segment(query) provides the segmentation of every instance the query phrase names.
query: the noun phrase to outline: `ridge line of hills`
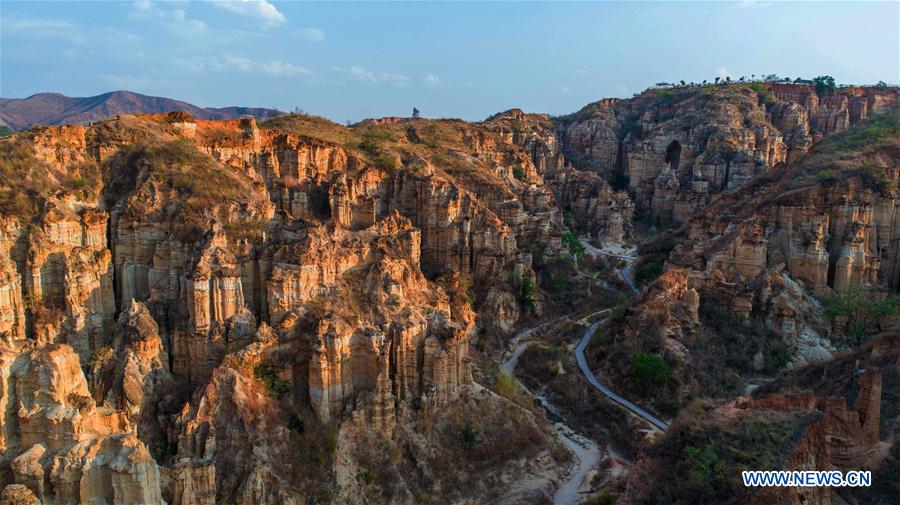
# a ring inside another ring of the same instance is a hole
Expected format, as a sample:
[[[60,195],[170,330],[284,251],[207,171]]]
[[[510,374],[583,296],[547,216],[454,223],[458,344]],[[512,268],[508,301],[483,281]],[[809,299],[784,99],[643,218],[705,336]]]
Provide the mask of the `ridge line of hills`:
[[[284,112],[271,108],[231,106],[218,108],[210,107],[201,107],[184,101],[163,97],[151,96],[124,90],[120,90],[87,97],[71,97],[58,93],[38,93],[22,99],[0,98],[0,125],[15,130],[28,129],[39,124],[49,125],[80,124],[121,114],[148,113],[158,113],[182,110],[199,119],[215,120],[220,119],[235,119],[247,115],[257,118],[266,118],[276,116]]]

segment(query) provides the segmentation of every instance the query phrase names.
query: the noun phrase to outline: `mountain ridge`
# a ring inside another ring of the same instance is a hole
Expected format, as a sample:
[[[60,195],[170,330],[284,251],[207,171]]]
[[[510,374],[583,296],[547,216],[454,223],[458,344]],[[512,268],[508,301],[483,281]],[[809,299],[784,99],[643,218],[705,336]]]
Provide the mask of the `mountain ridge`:
[[[25,98],[0,98],[0,123],[16,130],[27,129],[39,124],[52,125],[85,123],[121,114],[148,113],[159,113],[183,110],[200,119],[235,119],[245,115],[261,118],[272,117],[282,113],[276,109],[255,107],[230,106],[218,108],[210,107],[201,107],[187,102],[166,97],[152,96],[124,90],[117,90],[86,97],[72,97],[59,93],[49,92],[37,93]]]

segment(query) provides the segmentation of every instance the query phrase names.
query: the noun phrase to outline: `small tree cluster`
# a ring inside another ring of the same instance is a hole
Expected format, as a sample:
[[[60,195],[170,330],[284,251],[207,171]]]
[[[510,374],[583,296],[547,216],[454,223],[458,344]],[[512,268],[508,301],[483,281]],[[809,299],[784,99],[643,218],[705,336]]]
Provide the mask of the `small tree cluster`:
[[[585,255],[586,248],[578,239],[572,232],[565,232],[561,238],[562,243],[566,245],[572,255],[577,257]]]
[[[817,93],[821,96],[827,94],[834,92],[836,88],[836,84],[834,78],[831,76],[826,75],[813,78],[813,83]]]
[[[634,359],[631,368],[630,375],[635,384],[636,391],[642,396],[646,396],[656,389],[662,386],[671,379],[672,375],[671,369],[666,361],[660,356],[653,354],[638,354]]]
[[[463,446],[467,450],[471,450],[478,446],[482,441],[481,436],[476,429],[470,422],[466,422],[460,431],[460,440]]]
[[[536,308],[535,296],[535,287],[534,282],[531,278],[527,277],[514,276],[511,282],[516,294],[519,305],[530,312],[534,312]]]
[[[261,382],[267,393],[271,397],[279,400],[283,398],[286,394],[290,392],[290,381],[279,378],[270,365],[263,363],[259,363],[254,368],[253,372],[256,379]]]
[[[837,290],[824,300],[826,316],[833,320],[841,319],[846,321],[843,329],[843,333],[848,344],[859,347],[870,337],[878,331],[881,320],[900,315],[900,297],[893,295],[881,295],[872,289],[863,285],[854,283]]]

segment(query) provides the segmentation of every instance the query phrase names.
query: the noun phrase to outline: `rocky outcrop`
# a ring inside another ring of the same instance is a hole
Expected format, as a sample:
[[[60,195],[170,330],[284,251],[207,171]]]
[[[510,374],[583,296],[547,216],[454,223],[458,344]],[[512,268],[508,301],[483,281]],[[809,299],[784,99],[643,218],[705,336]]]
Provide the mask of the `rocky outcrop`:
[[[69,503],[89,501],[99,496],[121,503],[162,503],[158,466],[145,445],[135,435],[134,426],[122,412],[97,406],[91,396],[76,353],[67,345],[46,344],[39,348],[30,343],[20,350],[4,350],[0,367],[3,388],[0,392],[0,404],[4,421],[0,439],[3,485],[16,484],[24,485],[44,503]]]
[[[659,405],[676,397],[682,404],[709,388],[733,388],[738,375],[826,360],[842,345],[840,322],[825,319],[821,300],[834,291],[865,284],[887,295],[898,290],[896,188],[899,181],[895,114],[871,118],[865,123],[822,140],[815,151],[777,178],[762,178],[749,186],[720,194],[703,212],[695,215],[683,229],[683,237],[675,238],[664,268],[665,272],[642,292],[625,319],[616,329],[616,352],[599,352],[600,366],[613,381],[630,384],[629,364],[638,353],[658,354],[668,361],[691,363],[676,370],[667,392],[651,395]],[[897,331],[890,318],[882,318],[872,331]]]
[[[548,182],[554,189],[557,201],[563,210],[571,213],[573,229],[601,239],[621,243],[631,235],[634,210],[634,203],[626,191],[614,191],[607,182],[594,172],[581,171],[570,168],[565,170],[546,174]]]
[[[467,338],[473,327],[472,313],[459,304],[454,311],[448,300],[437,293],[431,292],[419,269],[420,233],[406,219],[395,214],[370,228],[355,233],[335,228],[314,230],[307,242],[283,249],[278,253],[269,290],[271,319],[287,329],[292,314],[310,315],[315,325],[311,334],[302,336],[301,362],[297,363],[298,370],[304,370],[300,385],[320,419],[328,421],[344,412],[347,402],[370,403],[374,409],[370,413],[384,430],[394,423],[394,411],[416,403],[423,406],[444,404],[455,396],[459,388],[471,383],[467,354]],[[343,305],[326,300],[342,293]]]
[[[627,177],[629,186],[635,191],[637,208],[651,211],[658,218],[685,222],[710,201],[710,195],[743,185],[755,177],[778,171],[780,167],[798,161],[821,137],[843,131],[877,111],[893,110],[897,103],[897,89],[842,88],[833,94],[819,97],[811,86],[796,84],[756,83],[657,90],[650,90],[631,100],[604,100],[587,106],[577,113],[557,119],[555,123],[563,153],[581,169],[596,171],[611,179]]]
[[[558,250],[563,218],[531,159],[514,140],[488,129],[454,121],[432,124],[394,120],[363,126],[397,142],[357,150],[314,138],[258,128],[254,120],[207,122],[176,113],[141,117],[122,116],[96,125],[39,129],[26,136],[23,154],[59,181],[90,190],[40,194],[36,213],[3,215],[0,291],[6,384],[35,389],[45,379],[44,353],[69,353],[52,365],[66,376],[58,381],[78,391],[53,393],[55,403],[23,410],[14,403],[32,392],[4,394],[4,439],[3,484],[24,483],[40,500],[196,503],[308,503],[312,496],[328,496],[330,463],[321,458],[299,465],[318,477],[306,479],[282,463],[311,439],[302,426],[315,426],[323,434],[349,420],[389,437],[397,426],[421,416],[435,416],[471,388],[468,340],[476,325],[467,285],[493,294],[482,299],[487,311],[501,308],[507,330],[518,320],[520,308],[507,283],[512,276],[533,276],[529,248]],[[104,176],[76,183],[71,179],[102,162]],[[433,134],[444,144],[449,159],[431,153],[426,137]],[[424,270],[455,291],[449,294],[425,278]]]
[[[585,156],[595,155],[602,157],[603,153],[586,154],[575,151],[573,155],[581,161],[579,170],[565,159],[558,132],[554,130],[552,121],[545,115],[526,114],[517,108],[491,117],[483,124],[492,131],[499,133],[530,154],[534,165],[546,184],[552,191],[556,203],[564,213],[570,215],[569,227],[580,233],[615,242],[621,242],[631,233],[634,204],[626,191],[616,191],[594,170],[594,166],[583,162]],[[572,134],[576,137],[575,143],[580,142],[586,133],[580,131]],[[609,133],[614,136],[614,132],[606,127],[600,135]]]
[[[826,469],[837,468],[845,471],[870,468],[879,446],[880,411],[882,382],[881,370],[869,370],[859,376],[859,392],[852,406],[848,407],[844,398],[834,397],[819,398],[813,393],[789,395],[770,395],[746,401],[738,400],[738,408],[747,409],[755,408],[777,410],[801,409],[806,410],[818,410],[825,413],[824,418],[812,426],[806,436],[811,440],[803,442],[803,449],[825,451],[817,454],[797,449],[785,467],[789,469]]]
[[[648,497],[672,491],[673,483],[693,467],[669,459],[673,453],[690,455],[694,450],[682,444],[708,443],[724,468],[742,465],[744,459],[761,450],[775,468],[791,471],[843,471],[873,469],[878,461],[879,433],[882,374],[880,370],[867,370],[858,377],[858,392],[851,407],[843,397],[817,395],[813,392],[768,395],[751,398],[742,397],[714,408],[705,407],[680,415],[657,446],[657,450],[640,458],[632,469],[625,492],[620,498],[625,503],[645,503]],[[729,488],[725,493],[731,503],[814,504],[844,503],[834,493],[838,488],[820,487],[769,488],[746,488],[741,486]],[[763,449],[743,446],[754,430],[767,429],[767,447]],[[715,492],[705,485],[694,489],[692,493],[708,498]],[[716,478],[717,471],[712,471],[712,478]]]

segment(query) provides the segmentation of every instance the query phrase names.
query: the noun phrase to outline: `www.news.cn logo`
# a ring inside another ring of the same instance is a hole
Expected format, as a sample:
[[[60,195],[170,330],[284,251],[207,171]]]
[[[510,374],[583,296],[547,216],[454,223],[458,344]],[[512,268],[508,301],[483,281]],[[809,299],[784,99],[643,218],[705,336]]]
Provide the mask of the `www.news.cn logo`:
[[[871,485],[871,471],[849,471],[845,473],[836,471],[743,471],[742,475],[745,487],[858,487]]]

